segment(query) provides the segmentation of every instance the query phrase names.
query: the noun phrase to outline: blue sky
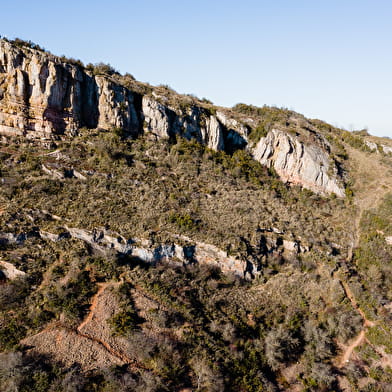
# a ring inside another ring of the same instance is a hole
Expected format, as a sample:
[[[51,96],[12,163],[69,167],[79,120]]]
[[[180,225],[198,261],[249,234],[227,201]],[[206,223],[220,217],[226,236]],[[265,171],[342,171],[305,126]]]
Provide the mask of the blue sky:
[[[0,34],[11,38],[18,37],[34,41],[54,53],[81,59],[84,63],[109,62],[122,73],[129,72],[139,80],[155,84],[167,84],[180,93],[190,93],[211,99],[216,105],[229,106],[242,102],[261,106],[265,104],[287,107],[312,118],[318,118],[350,130],[367,127],[372,134],[392,137],[392,5],[392,1],[382,0],[265,0],[220,1],[159,0],[102,1],[98,0],[36,1],[2,1]]]

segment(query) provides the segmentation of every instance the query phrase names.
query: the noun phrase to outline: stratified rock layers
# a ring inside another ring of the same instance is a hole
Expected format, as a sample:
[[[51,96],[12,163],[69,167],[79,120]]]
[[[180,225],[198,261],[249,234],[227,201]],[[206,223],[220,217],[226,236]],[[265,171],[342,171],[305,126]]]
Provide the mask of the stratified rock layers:
[[[335,193],[337,196],[344,197],[344,191],[340,184],[336,181],[336,175],[333,164],[331,164],[328,152],[316,144],[306,144],[297,138],[279,130],[272,130],[258,142],[253,152],[253,157],[262,164],[275,169],[275,170],[283,180],[295,184],[299,184],[318,193]]]
[[[130,132],[138,132],[140,123],[135,104],[136,98],[134,93],[102,76],[93,76],[84,71],[80,67],[60,62],[59,58],[37,50],[20,49],[5,41],[0,41],[0,132],[4,134],[20,134],[35,138],[39,137],[43,138],[56,134],[62,134],[67,131],[74,131],[83,126],[95,128],[121,127]]]
[[[195,105],[183,110],[176,110],[160,102],[154,95],[142,95],[121,85],[107,75],[94,75],[79,66],[62,62],[60,58],[45,52],[28,48],[20,48],[5,40],[0,40],[0,135],[22,135],[28,138],[50,138],[54,135],[71,134],[81,127],[109,129],[114,128],[121,128],[127,133],[135,136],[144,132],[152,134],[157,138],[169,138],[177,134],[188,139],[195,139],[213,150],[232,152],[240,148],[247,148],[259,163],[274,168],[284,181],[301,185],[318,193],[332,193],[344,197],[344,192],[334,162],[330,159],[327,145],[322,143],[307,144],[299,138],[281,130],[272,130],[253,147],[247,142],[248,127],[222,112],[212,113],[206,108]]]

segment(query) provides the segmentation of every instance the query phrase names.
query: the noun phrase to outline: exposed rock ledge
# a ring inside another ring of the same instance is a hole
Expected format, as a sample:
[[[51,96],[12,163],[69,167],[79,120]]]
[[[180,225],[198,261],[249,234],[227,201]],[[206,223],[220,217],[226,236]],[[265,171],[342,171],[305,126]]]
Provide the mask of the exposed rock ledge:
[[[162,262],[174,265],[204,264],[216,267],[227,273],[231,273],[243,277],[252,277],[261,273],[266,256],[274,254],[281,254],[285,252],[294,254],[306,252],[308,248],[295,241],[284,239],[280,236],[260,234],[259,245],[249,250],[247,254],[235,257],[228,254],[214,245],[196,241],[184,236],[173,235],[174,241],[159,244],[148,240],[135,238],[127,239],[117,233],[102,229],[87,230],[65,226],[62,233],[56,234],[45,231],[26,233],[15,235],[8,233],[0,233],[0,241],[6,244],[14,244],[19,245],[29,238],[40,238],[55,242],[70,238],[75,238],[83,241],[99,252],[106,253],[111,251],[130,256],[149,264],[155,265]]]
[[[378,153],[381,151],[386,154],[388,154],[392,153],[392,147],[384,144],[378,144],[374,142],[367,140],[365,140],[365,143],[368,148],[372,151],[374,151]]]
[[[336,179],[336,168],[331,164],[328,152],[314,143],[310,144],[306,144],[300,141],[297,137],[275,129],[268,133],[266,137],[261,138],[257,144],[253,152],[253,157],[262,164],[275,169],[275,170],[283,180],[295,184],[299,184],[312,190],[317,193],[334,193],[340,197],[344,197],[344,188]]]
[[[237,149],[248,148],[255,158],[261,163],[274,168],[283,180],[304,186],[318,193],[334,193],[343,198],[344,194],[334,162],[329,162],[329,152],[321,145],[307,145],[298,138],[276,129],[260,140],[255,149],[248,144],[249,127],[228,116],[223,109],[216,112],[196,104],[182,109],[175,109],[160,102],[156,95],[143,95],[119,84],[109,76],[95,75],[83,68],[64,62],[59,58],[48,53],[28,48],[20,48],[5,40],[0,40],[0,135],[22,135],[28,138],[36,138],[45,139],[68,132],[72,135],[77,129],[83,127],[108,129],[114,127],[123,128],[130,136],[148,133],[158,138],[168,138],[177,134],[188,139],[194,139],[214,150],[223,150],[231,152]]]

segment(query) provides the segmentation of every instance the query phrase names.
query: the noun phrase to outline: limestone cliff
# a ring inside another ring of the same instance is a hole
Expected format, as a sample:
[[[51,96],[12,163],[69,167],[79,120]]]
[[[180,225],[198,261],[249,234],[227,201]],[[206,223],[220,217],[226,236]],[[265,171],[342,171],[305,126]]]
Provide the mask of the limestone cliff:
[[[264,165],[274,168],[281,178],[286,181],[295,184],[299,184],[318,193],[326,192],[329,193],[335,193],[337,196],[344,197],[344,189],[336,179],[337,175],[334,164],[330,162],[330,158],[326,148],[323,148],[315,143],[307,144],[297,137],[275,129],[269,132],[267,136],[260,139],[253,151],[254,158]]]
[[[137,99],[136,94],[121,86],[114,84],[109,78],[102,76],[94,76],[83,70],[78,66],[62,63],[60,59],[42,51],[26,48],[19,48],[6,41],[0,40],[0,132],[4,134],[19,134],[34,138],[39,137],[48,137],[54,134],[62,134],[68,131],[74,131],[83,126],[93,128],[122,127],[131,133],[139,130],[139,118],[135,107]]]
[[[319,193],[334,193],[339,196],[344,196],[343,188],[338,178],[335,164],[330,158],[327,146],[320,144],[307,144],[282,130],[273,130],[253,147],[248,142],[249,126],[231,117],[226,110],[212,110],[200,104],[195,104],[180,108],[171,106],[166,99],[153,91],[145,94],[122,85],[116,79],[108,75],[96,75],[79,65],[70,64],[49,53],[27,47],[19,47],[5,40],[0,40],[0,135],[23,135],[29,138],[48,138],[66,133],[72,134],[82,127],[108,129],[115,127],[123,129],[127,134],[136,136],[142,133],[148,133],[158,138],[168,138],[179,135],[188,139],[194,139],[216,151],[223,150],[231,153],[238,149],[246,148],[260,163],[274,168],[284,181],[301,185]]]
[[[247,251],[233,256],[211,244],[194,241],[189,237],[173,234],[173,241],[167,241],[163,243],[157,243],[150,240],[135,238],[125,238],[121,234],[101,228],[96,228],[92,231],[79,228],[63,226],[60,235],[41,230],[17,234],[0,232],[0,244],[20,246],[29,239],[36,238],[57,242],[73,238],[83,241],[96,251],[105,254],[109,252],[114,252],[132,257],[149,264],[167,263],[179,266],[195,263],[217,267],[224,272],[248,278],[260,275],[268,257],[280,255],[285,252],[292,255],[307,252],[310,248],[303,245],[298,241],[284,239],[283,233],[272,229],[259,229],[256,246],[247,245]],[[11,265],[0,260],[0,273],[3,268],[7,278]],[[10,276],[22,276],[24,272],[11,270]]]

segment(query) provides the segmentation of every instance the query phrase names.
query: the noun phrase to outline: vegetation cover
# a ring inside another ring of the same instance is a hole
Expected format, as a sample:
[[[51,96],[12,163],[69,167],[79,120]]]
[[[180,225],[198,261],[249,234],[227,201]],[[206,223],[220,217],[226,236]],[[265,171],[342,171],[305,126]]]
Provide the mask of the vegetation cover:
[[[20,136],[2,137],[0,153],[0,391],[299,391],[388,391],[392,382],[392,293],[391,276],[392,244],[392,159],[382,148],[373,151],[368,142],[388,145],[391,141],[372,137],[366,132],[350,133],[317,120],[309,120],[289,110],[240,104],[228,110],[238,123],[251,117],[248,138],[254,145],[276,126],[310,144],[323,137],[329,142],[332,158],[346,175],[346,198],[318,195],[301,187],[283,183],[275,171],[256,162],[246,148],[228,152],[214,151],[196,141],[177,137],[158,140],[148,133],[133,138],[120,129],[82,129],[44,143]],[[148,251],[175,245],[185,253],[201,245],[239,263],[258,265],[254,272],[241,274],[220,269],[215,264],[181,260],[176,256],[149,263]],[[166,86],[151,87],[138,84],[131,75],[120,76],[110,65],[86,66],[90,73],[117,78],[121,83],[158,96],[182,110],[198,101],[211,115],[219,109],[206,99],[179,95]],[[42,51],[36,44],[16,41],[16,45]],[[123,250],[129,245],[141,249],[137,255]]]

